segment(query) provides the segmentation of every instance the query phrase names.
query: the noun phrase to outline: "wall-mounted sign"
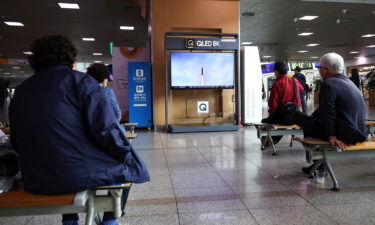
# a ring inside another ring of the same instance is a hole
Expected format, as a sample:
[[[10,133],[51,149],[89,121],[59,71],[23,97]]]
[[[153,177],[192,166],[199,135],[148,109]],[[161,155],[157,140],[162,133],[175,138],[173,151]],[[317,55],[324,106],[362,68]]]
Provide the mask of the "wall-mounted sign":
[[[238,43],[237,42],[237,39],[233,38],[186,38],[186,48],[191,49],[205,49],[209,48],[209,49],[213,48],[213,49],[227,46]]]
[[[197,101],[197,113],[200,114],[205,114],[209,113],[209,101]]]
[[[359,72],[368,72],[374,70],[375,70],[375,64],[371,65],[367,65],[361,66],[359,68]]]
[[[291,62],[289,63],[290,67],[290,71],[291,70],[293,71],[297,66],[301,68],[302,70],[313,69],[313,63],[311,62]]]

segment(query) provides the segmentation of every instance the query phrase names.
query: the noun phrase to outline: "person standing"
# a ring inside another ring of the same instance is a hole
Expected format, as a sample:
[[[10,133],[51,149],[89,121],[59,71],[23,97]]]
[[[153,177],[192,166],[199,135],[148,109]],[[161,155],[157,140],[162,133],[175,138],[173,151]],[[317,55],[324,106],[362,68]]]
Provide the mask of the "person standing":
[[[307,108],[306,97],[307,91],[306,86],[307,88],[306,81],[306,77],[301,72],[301,68],[297,66],[294,70],[295,76],[294,74],[293,78],[297,79],[304,89],[300,91],[300,95],[302,108],[303,113],[307,114]]]
[[[350,80],[358,87],[356,88],[360,88],[360,77],[357,69],[355,68],[354,67],[351,71],[351,75]]]

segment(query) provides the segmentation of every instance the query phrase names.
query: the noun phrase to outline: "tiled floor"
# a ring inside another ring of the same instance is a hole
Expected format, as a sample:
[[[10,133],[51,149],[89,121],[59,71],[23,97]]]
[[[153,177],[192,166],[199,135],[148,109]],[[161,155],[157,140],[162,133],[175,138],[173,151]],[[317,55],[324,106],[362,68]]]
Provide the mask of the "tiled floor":
[[[260,152],[260,144],[253,127],[246,127],[237,132],[170,134],[158,132],[140,132],[138,138],[134,140],[133,145],[147,163],[152,179],[149,183],[132,185],[125,216],[119,220],[119,225],[191,225],[206,224],[239,225],[245,224],[264,225],[272,224],[303,225],[313,224],[320,225],[342,224],[349,225],[375,225],[375,159],[361,159],[337,161],[333,162],[343,190],[337,193],[329,191],[333,182],[326,178],[326,184],[320,185],[305,177],[300,168],[305,165],[305,153],[300,143],[295,143],[293,147],[289,147],[289,138],[285,136],[277,146],[279,153],[274,157],[270,148]],[[20,224],[25,225],[60,224],[60,215],[47,216],[22,217],[14,218],[0,218],[0,225]]]

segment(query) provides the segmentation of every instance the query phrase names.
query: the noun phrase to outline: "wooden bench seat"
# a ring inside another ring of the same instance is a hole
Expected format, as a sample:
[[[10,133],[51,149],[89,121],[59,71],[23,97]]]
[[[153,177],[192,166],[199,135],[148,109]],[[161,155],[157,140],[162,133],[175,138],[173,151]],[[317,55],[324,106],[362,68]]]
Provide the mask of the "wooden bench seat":
[[[302,129],[297,125],[290,125],[290,126],[278,124],[260,123],[255,123],[251,124],[254,125],[257,130],[257,135],[258,137],[261,141],[261,150],[265,150],[265,145],[267,141],[271,144],[273,151],[273,155],[276,155],[276,148],[274,142],[273,144],[272,136],[292,135],[291,136],[290,147],[292,147],[295,134],[296,135],[302,135],[303,133]]]
[[[327,170],[331,177],[334,185],[332,189],[334,191],[339,191],[339,184],[331,164],[330,163],[330,159],[345,159],[362,158],[375,157],[375,142],[365,142],[359,143],[355,145],[350,145],[343,149],[332,145],[328,142],[322,140],[311,138],[307,138],[298,140],[303,144],[307,153],[306,157],[308,163],[313,163],[315,159],[319,161],[311,171],[313,172],[320,164],[324,164],[326,166]]]
[[[100,224],[100,220],[98,212],[113,211],[116,218],[118,218],[122,215],[121,204],[122,192],[124,188],[132,186],[131,183],[97,187],[96,189],[82,191],[74,194],[56,195],[36,195],[25,192],[20,188],[20,185],[16,185],[16,188],[8,192],[0,194],[0,217],[39,215],[56,214],[79,213],[86,213],[86,218],[85,225],[92,225],[93,223]],[[96,195],[97,190],[108,190],[108,194],[103,196],[103,195]]]

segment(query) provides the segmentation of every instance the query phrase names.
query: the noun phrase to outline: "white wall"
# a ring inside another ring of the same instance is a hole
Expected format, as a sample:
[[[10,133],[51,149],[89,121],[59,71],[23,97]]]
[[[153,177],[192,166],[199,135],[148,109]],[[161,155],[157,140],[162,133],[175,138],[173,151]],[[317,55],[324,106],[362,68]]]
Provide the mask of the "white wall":
[[[262,118],[262,76],[260,59],[259,54],[258,47],[254,46],[246,46],[242,48],[242,87],[243,97],[242,101],[243,115],[243,123],[248,124],[255,122],[260,122]]]

